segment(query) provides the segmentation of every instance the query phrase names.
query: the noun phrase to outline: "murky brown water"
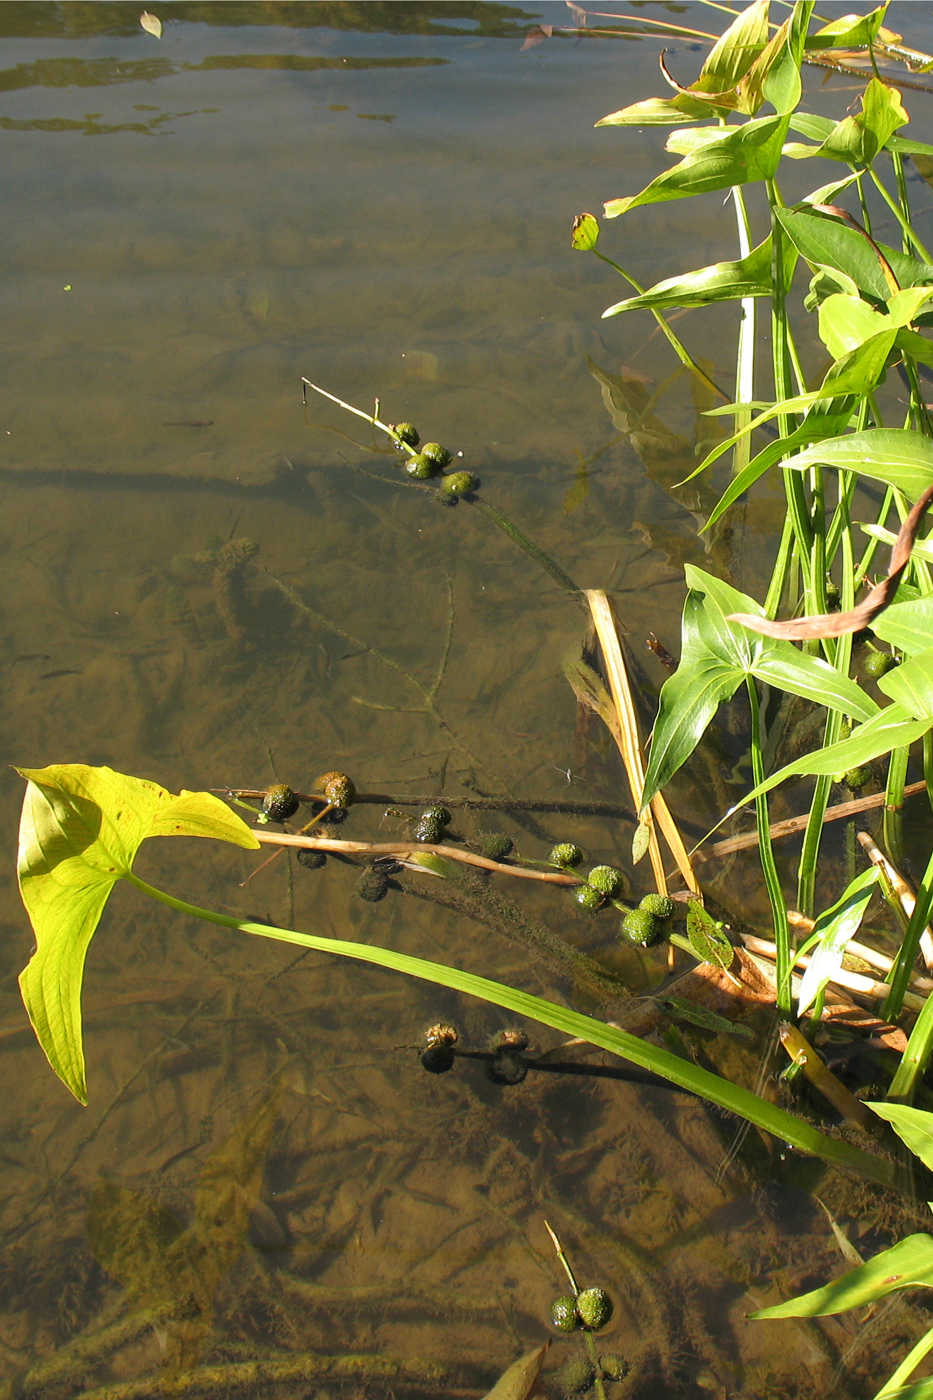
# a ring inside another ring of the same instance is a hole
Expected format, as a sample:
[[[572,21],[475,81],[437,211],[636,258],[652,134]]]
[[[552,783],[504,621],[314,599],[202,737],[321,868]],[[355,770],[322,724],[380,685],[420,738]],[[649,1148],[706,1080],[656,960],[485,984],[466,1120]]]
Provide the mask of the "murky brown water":
[[[591,123],[656,84],[656,44],[552,41],[521,52],[529,23],[563,23],[566,9],[472,4],[171,5],[161,42],[139,30],[137,5],[3,5],[0,127],[5,185],[0,471],[3,499],[4,752],[7,763],[98,762],[178,787],[306,785],[336,766],[369,791],[515,794],[547,801],[626,803],[617,758],[595,723],[581,730],[560,662],[580,649],[585,615],[475,504],[445,510],[432,492],[407,482],[364,425],[322,401],[300,408],[299,376],[448,443],[483,480],[483,492],[580,584],[610,588],[628,629],[649,712],[664,674],[641,645],[649,628],[676,650],[684,558],[744,579],[772,523],[759,506],[707,555],[695,532],[712,488],[672,491],[707,431],[650,322],[598,320],[620,293],[604,268],[568,250],[570,216],[647,182],[661,158],[663,132],[631,140]],[[8,850],[2,893],[0,1054],[7,1091],[0,1148],[0,1395],[121,1400],[144,1395],[481,1396],[515,1357],[546,1340],[548,1304],[563,1282],[542,1222],[553,1223],[585,1282],[603,1282],[617,1302],[604,1347],[629,1357],[633,1378],[615,1395],[862,1395],[916,1324],[907,1309],[883,1319],[871,1347],[847,1325],[750,1324],[744,1314],[837,1268],[836,1247],[806,1188],[813,1180],[842,1219],[873,1223],[871,1202],[754,1140],[733,1160],[735,1127],[687,1097],[610,1078],[530,1074],[520,1086],[494,1086],[474,1061],[436,1078],[422,1072],[413,1046],[431,1019],[453,1019],[471,1049],[503,1025],[496,1011],[379,971],[221,933],[116,891],[91,950],[84,993],[91,1106],[80,1110],[48,1072],[25,1024],[14,981],[32,946],[12,875],[20,781],[8,771],[1,788]],[[542,923],[643,989],[645,978],[612,948],[613,924],[533,891],[461,889],[487,922],[427,899],[424,879],[372,906],[354,895],[356,872],[333,861],[316,873],[283,860],[240,889],[255,860],[237,852],[154,844],[139,857],[143,876],[202,903],[319,933],[385,943],[621,1017],[625,997],[604,1001],[527,945],[528,925]],[[707,228],[649,209],[620,259],[645,282],[722,252],[722,213],[711,203]],[[626,862],[632,828],[625,819],[456,815],[459,831],[501,825],[533,856],[559,838],[579,840],[594,858]],[[750,1082],[755,1058],[698,1032],[688,1051]],[[637,440],[618,405],[622,372],[654,418]],[[396,830],[376,806],[354,810],[346,834],[383,839]],[[698,825],[717,811],[713,793],[684,786],[684,809]],[[721,343],[728,377],[729,319],[692,329],[702,347]],[[247,537],[257,551],[231,576],[229,543]],[[553,1374],[579,1343],[555,1340],[545,1366]],[[530,1027],[538,1048],[556,1049],[558,1036]]]

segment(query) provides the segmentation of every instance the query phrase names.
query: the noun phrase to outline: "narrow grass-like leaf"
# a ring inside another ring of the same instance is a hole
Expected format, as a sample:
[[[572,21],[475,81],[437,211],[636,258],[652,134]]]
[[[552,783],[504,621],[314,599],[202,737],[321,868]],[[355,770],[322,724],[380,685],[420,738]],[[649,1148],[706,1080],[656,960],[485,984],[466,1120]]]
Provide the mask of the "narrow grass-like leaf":
[[[832,1315],[867,1304],[907,1287],[933,1287],[933,1237],[923,1232],[908,1237],[829,1284],[783,1303],[749,1314],[755,1319]]]

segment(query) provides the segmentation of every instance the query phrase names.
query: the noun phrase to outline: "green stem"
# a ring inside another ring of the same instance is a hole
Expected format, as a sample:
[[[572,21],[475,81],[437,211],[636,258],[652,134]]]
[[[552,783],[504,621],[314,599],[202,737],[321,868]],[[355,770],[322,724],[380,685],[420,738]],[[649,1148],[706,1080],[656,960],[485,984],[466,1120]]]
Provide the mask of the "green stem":
[[[903,235],[905,242],[910,244],[917,256],[930,265],[933,260],[921,241],[913,230],[910,220],[897,205],[873,168],[868,167],[868,173],[878,191],[896,219]]]
[[[781,889],[771,839],[767,795],[761,792],[755,799],[757,829],[762,869],[772,911],[776,957],[775,977],[776,981],[776,1009],[783,1019],[791,1019],[792,993],[791,969],[793,961],[786,904]],[[746,676],[746,682],[751,714],[751,759],[754,785],[758,787],[765,779],[762,748],[761,717],[756,683],[752,676]]]
[[[909,752],[909,747],[901,746],[890,753],[889,757],[882,826],[883,840],[889,856],[896,865],[901,864],[903,856],[903,820],[902,816]]]
[[[616,1027],[509,986],[441,964],[375,946],[305,934],[201,908],[155,888],[131,872],[125,878],[139,890],[176,911],[230,929],[324,953],[346,957],[399,972],[476,997],[586,1041],[654,1073],[685,1090],[734,1113],[802,1151],[847,1168],[887,1187],[899,1184],[896,1165],[838,1139],[827,1136],[791,1114],[711,1072]]]
[[[561,567],[542,549],[536,544],[512,521],[502,512],[488,501],[478,499],[470,504],[482,511],[520,548],[533,559],[564,589],[575,594],[580,594],[581,590]]]

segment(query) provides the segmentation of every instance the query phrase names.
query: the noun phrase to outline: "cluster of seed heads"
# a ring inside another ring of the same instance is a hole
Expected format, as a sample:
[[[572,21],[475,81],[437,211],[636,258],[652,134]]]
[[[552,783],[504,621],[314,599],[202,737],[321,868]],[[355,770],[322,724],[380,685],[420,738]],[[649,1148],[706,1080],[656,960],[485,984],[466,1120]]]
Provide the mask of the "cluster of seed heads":
[[[404,465],[406,472],[412,479],[422,481],[440,477],[440,490],[445,501],[453,505],[462,496],[468,496],[478,488],[480,482],[470,471],[460,470],[441,475],[449,465],[452,459],[451,454],[445,446],[435,442],[424,443],[419,449],[420,434],[412,423],[403,422],[393,425],[392,431],[398,447],[403,450],[410,449]]]
[[[597,1331],[606,1325],[612,1316],[613,1304],[609,1294],[602,1287],[589,1287],[581,1291],[575,1296],[571,1294],[562,1295],[555,1299],[551,1306],[551,1322],[559,1331],[570,1332],[581,1328],[590,1331]]]
[[[608,901],[616,898],[623,892],[624,878],[621,871],[609,865],[599,865],[592,868],[585,881],[573,888],[572,896],[582,908],[593,911],[598,910]]]

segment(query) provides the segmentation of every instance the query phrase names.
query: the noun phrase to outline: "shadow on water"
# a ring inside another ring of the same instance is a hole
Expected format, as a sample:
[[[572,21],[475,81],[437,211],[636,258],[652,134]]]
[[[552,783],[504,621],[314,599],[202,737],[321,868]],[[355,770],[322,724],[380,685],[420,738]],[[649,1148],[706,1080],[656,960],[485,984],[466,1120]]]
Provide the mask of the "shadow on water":
[[[583,643],[578,606],[469,503],[446,509],[328,406],[302,414],[295,389],[302,373],[445,442],[481,475],[484,493],[581,585],[612,588],[642,673],[646,717],[666,673],[642,647],[649,631],[676,650],[684,559],[706,560],[701,488],[677,489],[709,427],[649,326],[599,322],[612,293],[602,273],[566,251],[570,219],[620,179],[618,147],[591,123],[655,81],[655,47],[556,42],[520,52],[530,24],[564,22],[565,6],[458,4],[178,4],[165,8],[162,44],[140,30],[138,5],[4,4],[0,115],[8,178],[0,434],[4,684],[0,731],[8,763],[100,762],[178,787],[309,785],[335,767],[369,791],[576,800],[579,813],[456,811],[461,836],[501,827],[524,855],[543,859],[552,840],[578,840],[592,859],[628,864],[633,824],[604,814],[625,804],[611,740],[578,710],[560,667]],[[0,1398],[138,1400],[145,1396],[482,1396],[516,1356],[542,1343],[562,1276],[542,1222],[555,1226],[582,1279],[610,1289],[616,1311],[599,1344],[633,1366],[614,1396],[864,1396],[878,1356],[916,1333],[907,1302],[853,1334],[844,1322],[749,1324],[748,1311],[836,1270],[835,1246],[811,1187],[840,1221],[882,1238],[895,1208],[872,1191],[789,1156],[680,1093],[617,1079],[606,1060],[527,1025],[533,1052],[575,1068],[493,1084],[481,1059],[432,1076],[418,1062],[423,1028],[442,1018],[478,1053],[503,1026],[495,1010],[364,967],[237,939],[145,907],[131,889],[118,889],[91,948],[84,991],[91,1107],[78,1109],[48,1071],[27,1027],[14,981],[31,948],[11,869],[21,785],[9,771],[0,789],[10,853],[0,887],[0,1050],[7,1089],[0,1138]],[[254,862],[245,853],[151,842],[138,859],[144,878],[225,911],[451,962],[653,1031],[718,1071],[752,1083],[759,1064],[745,1041],[678,1023],[642,1000],[665,976],[663,957],[619,948],[613,914],[590,917],[551,890],[509,891],[470,876],[438,893],[409,871],[379,904],[358,898],[359,869],[332,859],[316,871],[285,858],[243,888]],[[719,207],[706,227],[679,229],[665,210],[646,211],[631,271],[647,281],[722,238]],[[755,574],[771,524],[767,499],[709,546],[719,570]],[[343,834],[385,841],[392,821],[376,805],[353,809]],[[716,794],[684,779],[681,805],[700,828],[718,816]],[[555,1336],[540,1391],[560,1395],[555,1374],[579,1342]],[[636,188],[662,146],[650,137],[623,175]]]

